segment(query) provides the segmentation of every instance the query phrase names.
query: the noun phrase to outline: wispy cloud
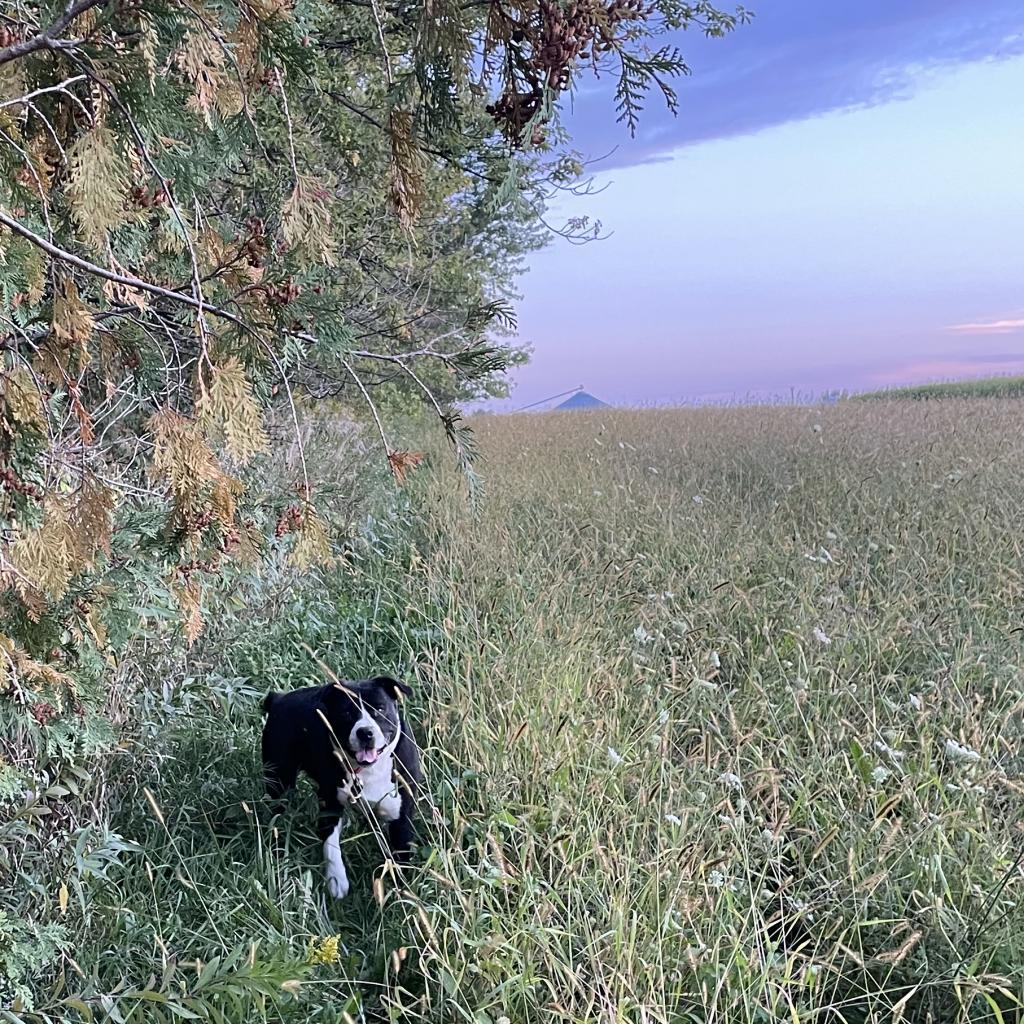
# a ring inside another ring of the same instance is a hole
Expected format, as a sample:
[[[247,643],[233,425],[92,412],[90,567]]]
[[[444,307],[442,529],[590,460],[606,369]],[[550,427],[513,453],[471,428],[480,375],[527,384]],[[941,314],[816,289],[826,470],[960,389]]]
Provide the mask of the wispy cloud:
[[[973,322],[953,325],[946,328],[950,331],[961,334],[974,334],[983,335],[1016,333],[1024,331],[1024,318]]]
[[[1019,0],[866,0],[854,4],[804,0],[750,0],[756,19],[725,39],[706,40],[693,32],[677,32],[671,39],[681,47],[694,72],[692,78],[678,83],[681,109],[676,119],[652,96],[646,105],[637,138],[630,141],[625,125],[610,125],[608,114],[616,76],[613,70],[596,82],[584,76],[567,118],[576,146],[591,158],[619,147],[599,168],[646,162],[693,143],[754,133],[766,128],[842,110],[862,108],[912,96],[933,71],[953,65],[1012,57],[1024,53],[1024,9]]]

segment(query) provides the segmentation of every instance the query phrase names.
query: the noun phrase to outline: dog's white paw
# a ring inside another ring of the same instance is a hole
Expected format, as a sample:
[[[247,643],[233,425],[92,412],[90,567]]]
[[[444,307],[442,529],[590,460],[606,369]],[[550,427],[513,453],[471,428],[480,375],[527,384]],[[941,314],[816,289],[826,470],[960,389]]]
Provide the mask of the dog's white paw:
[[[326,883],[328,891],[331,897],[335,899],[342,899],[347,896],[350,888],[350,884],[346,873],[343,869],[339,872],[332,868],[328,869],[326,876]]]
[[[340,837],[343,823],[339,820],[324,842],[325,873],[327,889],[331,896],[336,899],[343,899],[349,891],[349,881],[340,846]]]

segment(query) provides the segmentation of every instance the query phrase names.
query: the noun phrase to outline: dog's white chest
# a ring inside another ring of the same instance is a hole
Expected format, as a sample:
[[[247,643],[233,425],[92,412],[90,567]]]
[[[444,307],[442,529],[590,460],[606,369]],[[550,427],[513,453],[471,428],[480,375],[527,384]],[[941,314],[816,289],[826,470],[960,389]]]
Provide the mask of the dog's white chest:
[[[393,757],[389,754],[360,771],[355,777],[355,784],[337,789],[338,800],[344,805],[350,806],[360,803],[384,821],[394,821],[400,816],[401,798],[394,774]]]

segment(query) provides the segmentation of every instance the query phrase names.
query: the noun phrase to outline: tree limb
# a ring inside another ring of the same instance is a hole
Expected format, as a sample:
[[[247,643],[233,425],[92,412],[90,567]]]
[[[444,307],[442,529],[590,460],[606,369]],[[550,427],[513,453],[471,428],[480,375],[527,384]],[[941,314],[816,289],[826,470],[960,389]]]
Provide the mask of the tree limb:
[[[186,305],[201,313],[206,312],[226,320],[247,331],[252,330],[241,318],[225,310],[187,294],[163,287],[132,275],[119,273],[84,259],[48,241],[29,229],[0,209],[0,224],[41,249],[52,257],[103,279]]]
[[[64,39],[58,38],[71,24],[80,15],[107,1],[105,0],[78,0],[78,3],[69,2],[63,14],[49,27],[36,35],[0,50],[0,65],[4,64],[42,49],[63,50],[74,48],[82,43],[83,39]]]

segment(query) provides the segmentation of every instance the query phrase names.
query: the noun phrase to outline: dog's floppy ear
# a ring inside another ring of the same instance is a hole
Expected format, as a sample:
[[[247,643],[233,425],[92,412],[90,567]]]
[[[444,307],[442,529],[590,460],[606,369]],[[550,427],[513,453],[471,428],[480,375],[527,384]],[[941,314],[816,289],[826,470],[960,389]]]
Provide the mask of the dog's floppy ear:
[[[407,696],[411,695],[413,691],[408,685],[402,682],[386,676],[379,676],[372,679],[372,684],[383,690],[393,699],[397,700],[399,692]]]

